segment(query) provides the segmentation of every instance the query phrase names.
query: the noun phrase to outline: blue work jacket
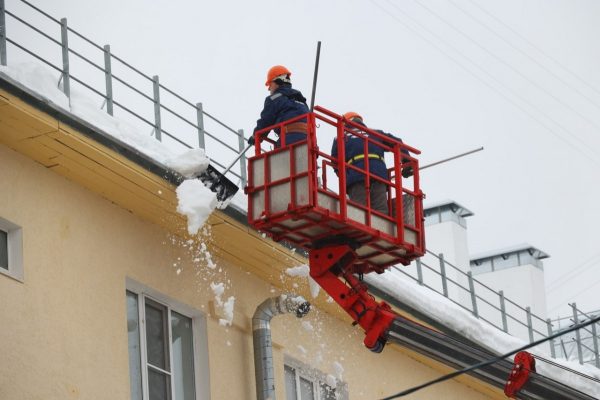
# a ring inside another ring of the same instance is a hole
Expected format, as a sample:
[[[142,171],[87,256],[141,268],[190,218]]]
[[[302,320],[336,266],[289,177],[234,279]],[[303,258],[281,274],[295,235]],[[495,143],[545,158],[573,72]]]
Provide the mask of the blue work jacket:
[[[309,109],[306,103],[306,99],[300,91],[294,89],[288,84],[282,84],[274,93],[265,99],[264,107],[255,129],[254,132],[309,112]],[[296,132],[290,131],[286,133],[286,144],[289,144],[306,139],[306,132]],[[280,136],[276,142],[276,147],[280,147]],[[303,118],[295,122],[306,122],[306,118]],[[276,135],[280,135],[280,129],[275,129]]]
[[[348,134],[344,134],[345,148],[345,154],[346,162],[354,166],[363,170],[365,169],[364,140],[354,135]],[[386,165],[384,159],[384,149],[370,141],[368,148],[369,160],[369,169],[370,173],[384,179],[389,179]],[[347,187],[355,183],[360,182],[365,180],[365,175],[351,168],[346,168],[346,185]],[[332,157],[337,157],[338,153],[337,144],[337,136],[333,141],[331,153]],[[401,141],[401,139],[380,130],[375,131],[396,140]],[[389,145],[393,145],[390,142],[382,144]],[[364,126],[359,122],[354,122]],[[379,138],[372,138],[377,140]]]

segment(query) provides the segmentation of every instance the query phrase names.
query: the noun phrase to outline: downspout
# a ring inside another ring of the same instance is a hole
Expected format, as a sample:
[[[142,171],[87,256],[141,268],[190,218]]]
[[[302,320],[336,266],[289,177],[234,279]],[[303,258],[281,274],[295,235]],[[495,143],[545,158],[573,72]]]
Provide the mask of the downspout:
[[[299,318],[305,316],[310,310],[310,303],[300,296],[289,294],[283,294],[279,296],[266,299],[263,303],[258,306],[253,316],[252,321],[255,372],[257,400],[275,400],[275,390],[270,320],[275,316],[286,313],[293,313]]]

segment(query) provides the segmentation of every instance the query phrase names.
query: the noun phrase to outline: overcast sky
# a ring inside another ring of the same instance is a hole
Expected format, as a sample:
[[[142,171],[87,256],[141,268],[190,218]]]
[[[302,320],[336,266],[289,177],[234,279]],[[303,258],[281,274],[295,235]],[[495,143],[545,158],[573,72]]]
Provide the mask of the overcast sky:
[[[575,301],[586,311],[600,310],[600,249],[597,230],[600,226],[600,45],[600,2],[592,0],[446,0],[307,0],[299,1],[108,0],[91,2],[75,0],[29,0],[56,18],[68,17],[69,26],[101,45],[110,43],[112,52],[149,75],[160,75],[161,82],[235,128],[251,132],[267,94],[264,84],[267,68],[282,63],[292,70],[293,85],[310,98],[316,42],[323,41],[316,103],[341,113],[352,109],[362,114],[367,124],[399,135],[409,144],[422,150],[422,165],[484,145],[485,151],[422,172],[422,187],[430,201],[454,199],[476,214],[468,219],[469,245],[472,254],[526,242],[552,255],[545,262],[548,310],[551,317],[568,314],[567,302]],[[16,0],[6,0],[7,9],[27,10]]]

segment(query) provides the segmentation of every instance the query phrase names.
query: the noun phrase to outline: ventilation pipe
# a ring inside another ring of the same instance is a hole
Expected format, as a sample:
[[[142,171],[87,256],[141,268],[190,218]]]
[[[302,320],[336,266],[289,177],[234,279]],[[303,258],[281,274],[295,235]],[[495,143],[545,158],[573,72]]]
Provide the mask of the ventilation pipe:
[[[257,400],[275,400],[275,392],[272,345],[270,322],[273,317],[285,313],[293,313],[300,319],[310,311],[310,303],[300,296],[289,294],[283,294],[277,297],[269,298],[257,307],[252,319],[254,358],[256,385]]]

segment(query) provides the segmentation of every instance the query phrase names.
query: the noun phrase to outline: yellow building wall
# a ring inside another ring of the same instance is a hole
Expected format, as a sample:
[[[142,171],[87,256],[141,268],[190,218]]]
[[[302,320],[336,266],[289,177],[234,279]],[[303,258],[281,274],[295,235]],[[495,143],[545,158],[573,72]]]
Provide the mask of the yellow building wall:
[[[127,277],[204,313],[207,317],[211,400],[255,399],[252,339],[250,321],[256,306],[268,297],[281,293],[279,289],[245,270],[243,265],[230,265],[213,252],[216,269],[209,269],[184,242],[157,225],[146,221],[9,148],[0,143],[0,216],[23,227],[24,282],[0,274],[0,399],[127,399],[129,395],[129,373],[125,294]],[[440,372],[391,347],[386,348],[382,354],[373,354],[362,346],[363,335],[359,329],[322,311],[314,310],[305,318],[315,328],[312,332],[301,327],[301,321],[290,315],[277,317],[272,321],[277,395],[279,399],[285,399],[283,361],[286,354],[327,373],[334,374],[333,361],[339,362],[344,368],[344,381],[349,384],[350,399],[377,399],[439,376]],[[491,397],[460,382],[450,381],[415,394],[410,399],[483,399]],[[223,297],[236,296],[234,325],[226,328],[218,324],[218,316],[214,311],[214,296],[209,286],[211,282],[225,282],[228,288]],[[301,279],[283,276],[282,281],[291,280],[305,286]],[[307,349],[305,355],[297,346]]]

